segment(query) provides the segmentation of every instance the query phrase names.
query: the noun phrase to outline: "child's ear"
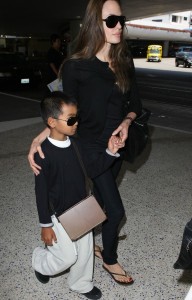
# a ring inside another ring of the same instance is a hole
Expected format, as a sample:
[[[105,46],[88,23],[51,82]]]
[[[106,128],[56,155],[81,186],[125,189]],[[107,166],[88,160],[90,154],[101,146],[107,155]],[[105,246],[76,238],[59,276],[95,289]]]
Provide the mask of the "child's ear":
[[[55,119],[51,117],[49,117],[47,121],[47,122],[49,126],[49,127],[54,128],[55,126]]]

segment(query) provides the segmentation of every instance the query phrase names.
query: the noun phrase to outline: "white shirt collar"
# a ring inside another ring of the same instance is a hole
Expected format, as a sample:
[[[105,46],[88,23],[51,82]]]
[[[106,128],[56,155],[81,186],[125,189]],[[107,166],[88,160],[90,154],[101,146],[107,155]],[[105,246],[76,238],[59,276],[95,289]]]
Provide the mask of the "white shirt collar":
[[[68,136],[67,139],[63,141],[56,140],[49,137],[48,136],[48,140],[54,145],[60,148],[66,148],[70,146],[71,144],[71,142]]]

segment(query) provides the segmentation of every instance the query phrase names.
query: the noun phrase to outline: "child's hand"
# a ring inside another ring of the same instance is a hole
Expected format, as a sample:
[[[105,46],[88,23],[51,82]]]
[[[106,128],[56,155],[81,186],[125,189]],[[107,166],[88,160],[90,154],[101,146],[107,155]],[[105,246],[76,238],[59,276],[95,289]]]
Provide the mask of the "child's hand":
[[[125,142],[122,142],[121,138],[116,136],[111,136],[108,142],[108,147],[109,151],[113,153],[114,154],[116,154],[119,149],[125,146]]]
[[[53,240],[56,244],[57,242],[57,238],[53,229],[51,228],[53,227],[43,227],[41,231],[41,239],[46,245],[51,246],[53,245]]]

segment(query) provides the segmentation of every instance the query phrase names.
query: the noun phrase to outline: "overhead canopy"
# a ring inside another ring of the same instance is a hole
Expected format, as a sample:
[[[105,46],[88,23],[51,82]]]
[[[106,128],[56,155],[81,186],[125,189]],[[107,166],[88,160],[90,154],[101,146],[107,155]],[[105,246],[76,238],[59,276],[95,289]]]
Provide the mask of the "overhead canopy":
[[[29,35],[42,37],[50,36],[50,33],[55,32],[59,32],[64,28],[69,20],[77,20],[82,18],[84,14],[85,8],[89,0],[57,0],[53,1],[35,0],[18,0],[20,1],[7,0],[1,1],[0,18],[0,35],[22,35],[29,36]],[[151,1],[135,0],[122,0],[123,13],[126,15],[127,19],[131,20],[155,15],[179,11],[192,10],[192,0],[155,0]]]

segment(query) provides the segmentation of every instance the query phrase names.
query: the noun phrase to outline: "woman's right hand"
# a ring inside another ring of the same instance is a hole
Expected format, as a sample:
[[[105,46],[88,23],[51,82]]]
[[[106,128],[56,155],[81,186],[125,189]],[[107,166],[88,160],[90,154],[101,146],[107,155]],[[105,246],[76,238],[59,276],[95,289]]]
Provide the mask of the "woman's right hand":
[[[44,158],[44,155],[42,151],[40,142],[34,140],[31,145],[30,150],[28,156],[28,160],[31,168],[35,175],[38,175],[40,173],[41,167],[35,163],[34,156],[35,153],[38,152],[41,158]]]
[[[44,159],[45,158],[41,148],[41,144],[46,138],[50,134],[50,130],[51,129],[47,128],[38,135],[33,141],[31,145],[30,150],[28,156],[28,160],[31,168],[35,175],[38,175],[40,173],[41,167],[35,163],[34,156],[34,155],[37,151],[42,159]]]
[[[28,159],[30,166],[32,170],[35,174],[35,175],[39,175],[41,168],[40,166],[35,163],[34,156],[35,153],[38,152],[40,157],[42,158],[46,158],[45,157],[43,153],[41,148],[41,144],[46,138],[50,133],[50,129],[47,127],[34,139],[31,145],[31,147],[28,155]]]

